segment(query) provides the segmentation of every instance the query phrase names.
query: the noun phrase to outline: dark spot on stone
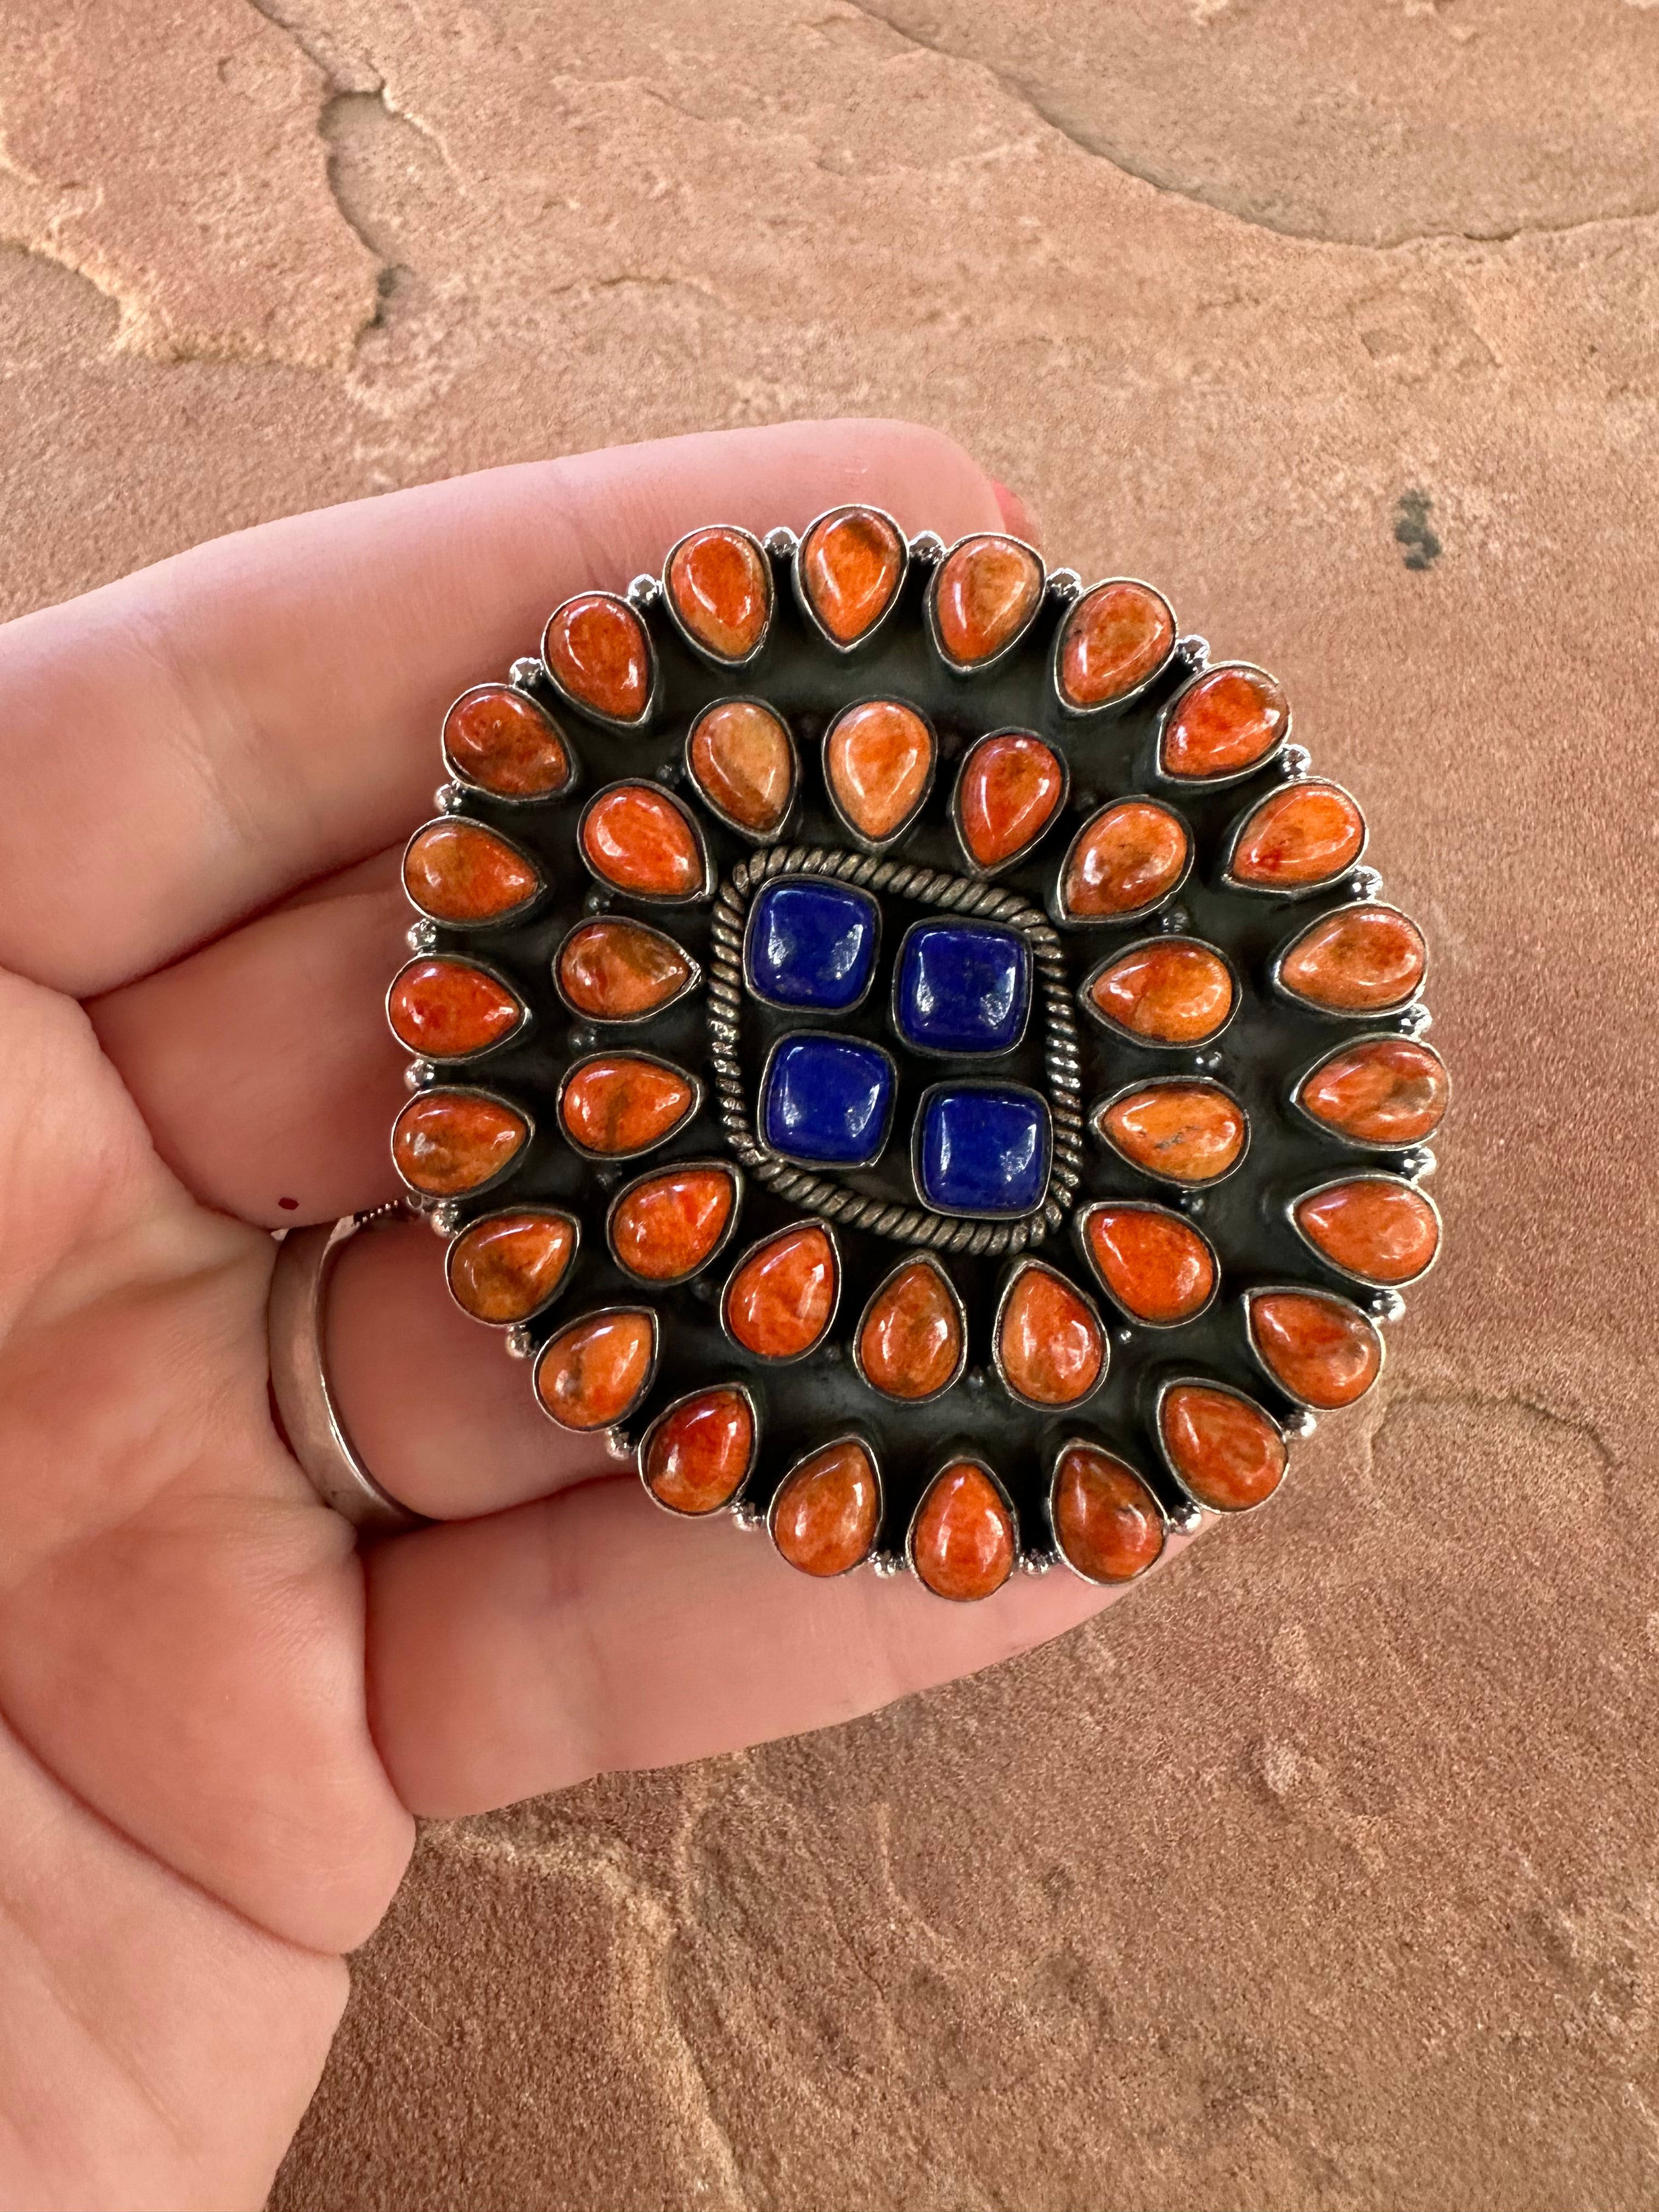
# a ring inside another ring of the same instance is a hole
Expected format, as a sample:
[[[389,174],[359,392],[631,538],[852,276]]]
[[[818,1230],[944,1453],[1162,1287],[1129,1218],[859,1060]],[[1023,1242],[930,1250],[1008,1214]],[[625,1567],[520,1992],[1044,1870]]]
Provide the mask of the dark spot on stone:
[[[297,1211],[300,1203],[296,1197],[284,1196],[278,1199],[279,1208],[285,1211]]]
[[[1432,502],[1429,495],[1420,489],[1407,489],[1399,499],[1394,530],[1395,540],[1405,549],[1404,564],[1409,570],[1420,571],[1429,568],[1443,550],[1442,542],[1428,521]]]

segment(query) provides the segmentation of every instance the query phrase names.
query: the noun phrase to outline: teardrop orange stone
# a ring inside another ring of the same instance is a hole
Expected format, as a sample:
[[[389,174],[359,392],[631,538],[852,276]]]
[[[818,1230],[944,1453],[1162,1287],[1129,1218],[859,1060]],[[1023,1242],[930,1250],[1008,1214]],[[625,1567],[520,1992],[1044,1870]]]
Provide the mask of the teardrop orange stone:
[[[523,1020],[526,1010],[514,992],[490,973],[461,959],[434,957],[413,960],[400,971],[388,994],[388,1017],[394,1034],[409,1051],[437,1060],[478,1053],[511,1036]]]
[[[1172,1326],[1191,1318],[1206,1307],[1217,1279],[1216,1260],[1205,1237],[1179,1215],[1163,1207],[1107,1201],[1092,1207],[1083,1218],[1084,1235],[1089,1255],[1106,1289],[1127,1315],[1156,1326]]]
[[[489,1216],[463,1231],[450,1245],[446,1262],[448,1285],[458,1304],[472,1317],[497,1326],[522,1322],[544,1308],[556,1293],[576,1249],[577,1231],[573,1218],[559,1212],[527,1210]]]
[[[1318,1410],[1334,1410],[1353,1403],[1374,1384],[1382,1363],[1382,1341],[1368,1317],[1347,1301],[1323,1292],[1286,1290],[1254,1292],[1249,1301],[1251,1338],[1265,1365],[1290,1395]]]
[[[1299,936],[1283,956],[1278,971],[1281,987],[1293,996],[1327,1010],[1343,1012],[1381,1012],[1406,1003],[1421,985],[1426,966],[1426,946],[1413,922],[1391,908],[1358,905],[1329,914]]]
[[[1296,1202],[1293,1218],[1304,1237],[1334,1264],[1370,1282],[1391,1287],[1407,1283],[1422,1274],[1436,1256],[1440,1235],[1437,1214],[1427,1199],[1404,1181],[1376,1176],[1361,1176],[1312,1192]]]
[[[1015,731],[989,735],[974,744],[962,766],[957,784],[957,812],[963,843],[971,860],[984,871],[1000,867],[1028,850],[1043,835],[1055,817],[1065,792],[1065,771],[1054,750],[1036,737]]]
[[[1299,780],[1287,784],[1265,799],[1246,819],[1233,845],[1227,872],[1237,883],[1266,890],[1304,889],[1331,881],[1356,863],[1364,847],[1365,826],[1359,808],[1349,794],[1330,783]]]
[[[557,958],[557,978],[564,997],[576,1012],[597,1021],[640,1020],[669,1003],[687,986],[692,974],[690,959],[672,939],[643,923],[623,917],[603,916],[577,926],[564,940]]]
[[[1041,1262],[1031,1261],[1021,1267],[1002,1305],[998,1331],[998,1355],[1003,1376],[1011,1391],[1026,1402],[1044,1407],[1071,1406],[1088,1395],[1103,1378],[1108,1352],[1103,1331],[1086,1300],[1064,1277]]]
[[[1164,1393],[1159,1410],[1159,1433],[1168,1458],[1186,1489],[1200,1504],[1218,1512],[1241,1511],[1262,1502],[1278,1487],[1286,1470],[1289,1453],[1282,1433],[1257,1405],[1231,1391],[1195,1383],[1179,1383]]]
[[[772,709],[753,700],[720,702],[704,711],[692,727],[688,750],[690,771],[696,786],[714,812],[753,836],[769,836],[780,826],[788,811],[796,780],[795,754],[787,730]]]
[[[867,1451],[857,1440],[847,1439],[813,1454],[790,1471],[779,1490],[768,1516],[774,1541],[782,1558],[799,1571],[822,1578],[845,1573],[867,1557],[874,1542],[880,1509],[880,1491],[875,1467]]]
[[[846,709],[832,725],[825,741],[825,775],[839,809],[857,834],[875,843],[890,838],[904,826],[922,799],[931,777],[935,744],[928,725],[912,708],[891,701],[868,701]]]
[[[1060,892],[1062,910],[1068,918],[1079,921],[1125,919],[1146,910],[1173,890],[1181,880],[1192,848],[1186,827],[1171,810],[1149,799],[1130,797],[1103,808],[1084,825],[1065,860]]]
[[[454,703],[446,720],[442,738],[446,755],[459,777],[482,789],[511,799],[554,797],[572,781],[574,764],[570,751],[553,720],[532,698],[507,685],[475,687]]]
[[[610,1218],[609,1234],[614,1257],[625,1271],[653,1283],[684,1282],[705,1265],[728,1229],[737,1202],[736,1179],[730,1170],[720,1165],[682,1164],[642,1178],[619,1194]]]
[[[743,660],[756,649],[764,634],[771,611],[771,574],[762,550],[744,532],[719,525],[696,532],[679,542],[670,562],[666,582],[673,608],[688,633],[712,655],[729,662]]]
[[[1176,624],[1170,605],[1152,587],[1131,580],[1114,580],[1095,587],[1078,601],[1067,617],[1061,634],[1056,672],[1061,698],[1078,709],[1098,708],[1127,697],[1149,681],[1167,662],[1176,642]]]
[[[964,669],[985,662],[1004,650],[1030,623],[1042,594],[1043,577],[1041,562],[1026,546],[1007,537],[990,535],[967,539],[952,550],[939,568],[933,586],[933,610],[939,645],[948,659]]]
[[[1066,1559],[1084,1577],[1097,1583],[1120,1583],[1132,1580],[1154,1565],[1164,1547],[1164,1523],[1154,1497],[1144,1480],[1121,1460],[1097,1446],[1079,1442],[1064,1450],[1056,1468],[1050,1498],[1054,1537]]]
[[[738,1493],[752,1464],[756,1438],[753,1417],[744,1394],[732,1387],[716,1387],[687,1398],[668,1410],[652,1428],[642,1449],[640,1468],[647,1486],[660,1504],[678,1513],[694,1516],[718,1511]]]
[[[973,1601],[990,1596],[1006,1583],[1014,1563],[1014,1533],[1008,1509],[999,1490],[982,1468],[971,1461],[959,1460],[946,1466],[933,1480],[920,1504],[909,1540],[910,1557],[920,1579],[933,1594],[955,1601]]]
[[[643,1057],[620,1055],[598,1057],[579,1064],[568,1076],[561,1098],[560,1115],[566,1133],[579,1149],[603,1156],[621,1157],[643,1151],[667,1138],[691,1112],[696,1095],[691,1081],[677,1069]]]
[[[862,1317],[858,1340],[859,1361],[866,1378],[882,1394],[902,1401],[925,1399],[943,1389],[956,1376],[964,1351],[961,1320],[957,1304],[937,1267],[928,1260],[907,1261],[878,1289]]]
[[[593,1314],[567,1325],[549,1340],[535,1365],[535,1388],[544,1408],[562,1427],[584,1431],[609,1427],[623,1419],[641,1400],[650,1382],[655,1365],[655,1321],[649,1310],[623,1308]]]
[[[504,1170],[526,1142],[530,1130],[524,1116],[501,1102],[473,1092],[429,1090],[410,1099],[396,1119],[392,1134],[393,1161],[406,1182],[417,1191],[440,1199],[458,1196],[482,1187]]]
[[[1249,1129],[1243,1108],[1218,1085],[1203,1081],[1152,1084],[1119,1097],[1097,1115],[1097,1127],[1127,1161],[1147,1173],[1181,1183],[1197,1184],[1214,1181],[1230,1170],[1243,1155]]]
[[[739,1265],[727,1286],[723,1304],[726,1326],[739,1346],[760,1357],[783,1361],[798,1358],[813,1347],[827,1331],[834,1311],[839,1285],[836,1250],[827,1232],[816,1224],[802,1224],[769,1238]]]
[[[642,623],[627,602],[609,594],[590,592],[567,600],[550,618],[544,635],[543,658],[551,675],[569,696],[599,716],[617,721],[636,722],[645,711],[651,688],[651,647]]]
[[[1337,1133],[1363,1143],[1402,1147],[1424,1141],[1437,1129],[1449,1103],[1449,1085],[1443,1062],[1432,1048],[1405,1036],[1369,1039],[1334,1052],[1309,1073],[1297,1092],[1297,1101],[1310,1115]]]
[[[1133,947],[1099,971],[1088,988],[1094,1008],[1113,1025],[1137,1037],[1164,1044],[1198,1044],[1214,1036],[1224,1026],[1233,1011],[1236,988],[1226,961],[1209,945],[1192,939],[1163,938]]]
[[[529,905],[542,888],[542,879],[533,862],[503,839],[478,824],[459,818],[434,821],[416,834],[406,851],[403,872],[407,894],[421,912],[441,922],[467,925],[502,919]]]
[[[1223,665],[1199,678],[1172,705],[1162,732],[1158,762],[1166,776],[1194,780],[1241,774],[1267,757],[1289,732],[1290,711],[1283,687],[1264,672],[1243,666]]]
[[[645,781],[615,784],[592,801],[582,817],[580,839],[583,854],[596,876],[621,891],[643,898],[681,901],[699,896],[707,890],[707,868],[696,834],[685,811],[666,793]]]
[[[813,526],[800,545],[798,570],[804,592],[821,623],[832,639],[843,647],[857,642],[883,617],[898,589],[905,562],[905,546],[892,522],[875,510],[854,507],[828,514]]]

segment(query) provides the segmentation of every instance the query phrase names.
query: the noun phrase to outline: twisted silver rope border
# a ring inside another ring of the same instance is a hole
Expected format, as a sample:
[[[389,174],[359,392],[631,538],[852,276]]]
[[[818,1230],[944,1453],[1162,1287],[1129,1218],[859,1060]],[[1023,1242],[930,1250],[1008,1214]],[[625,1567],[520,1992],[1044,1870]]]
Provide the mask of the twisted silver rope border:
[[[714,1086],[726,1135],[737,1158],[763,1184],[827,1221],[933,1250],[993,1255],[1024,1250],[1061,1230],[1081,1176],[1084,1130],[1079,1041],[1060,938],[1042,911],[1011,892],[950,872],[828,848],[778,845],[739,865],[720,886],[713,911],[710,969],[706,994]],[[781,875],[817,875],[936,908],[997,921],[1018,930],[1030,945],[1044,1006],[1044,1066],[1054,1133],[1048,1191],[1042,1207],[1006,1223],[956,1218],[866,1197],[775,1157],[760,1144],[747,1111],[738,1051],[743,1003],[742,945],[748,906],[759,885]]]

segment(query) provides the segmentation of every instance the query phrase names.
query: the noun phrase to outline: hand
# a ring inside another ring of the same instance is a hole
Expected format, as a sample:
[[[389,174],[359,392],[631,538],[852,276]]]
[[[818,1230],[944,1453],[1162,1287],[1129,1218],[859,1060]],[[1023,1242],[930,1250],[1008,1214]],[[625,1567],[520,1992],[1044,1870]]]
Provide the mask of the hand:
[[[708,436],[497,471],[278,523],[204,548],[0,632],[0,2203],[257,2206],[314,2086],[347,1992],[343,1955],[375,1927],[407,1863],[416,1814],[459,1814],[613,1769],[681,1761],[846,1718],[1059,1633],[1097,1607],[1101,1595],[1058,1574],[963,1609],[868,1576],[814,1586],[755,1545],[669,1522],[626,1473],[547,1424],[497,1341],[450,1306],[431,1236],[413,1224],[355,1240],[334,1278],[329,1362],[348,1429],[384,1487],[444,1523],[361,1555],[287,1452],[269,1414],[264,1316],[274,1227],[328,1219],[393,1194],[386,1132],[403,1093],[380,1004],[407,927],[396,853],[430,805],[440,716],[452,695],[530,648],[550,607],[586,583],[620,585],[698,521],[796,525],[842,499],[876,496],[910,530],[1003,526],[993,487],[948,441],[897,425],[838,423]]]

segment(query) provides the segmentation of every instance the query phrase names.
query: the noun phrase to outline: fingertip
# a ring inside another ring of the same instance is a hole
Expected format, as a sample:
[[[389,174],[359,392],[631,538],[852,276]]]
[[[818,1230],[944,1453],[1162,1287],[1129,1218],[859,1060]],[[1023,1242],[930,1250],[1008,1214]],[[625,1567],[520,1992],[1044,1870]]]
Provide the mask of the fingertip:
[[[1006,529],[1010,534],[1035,547],[1042,547],[1042,532],[1040,523],[1026,501],[1009,486],[997,479],[991,479],[991,489]]]

